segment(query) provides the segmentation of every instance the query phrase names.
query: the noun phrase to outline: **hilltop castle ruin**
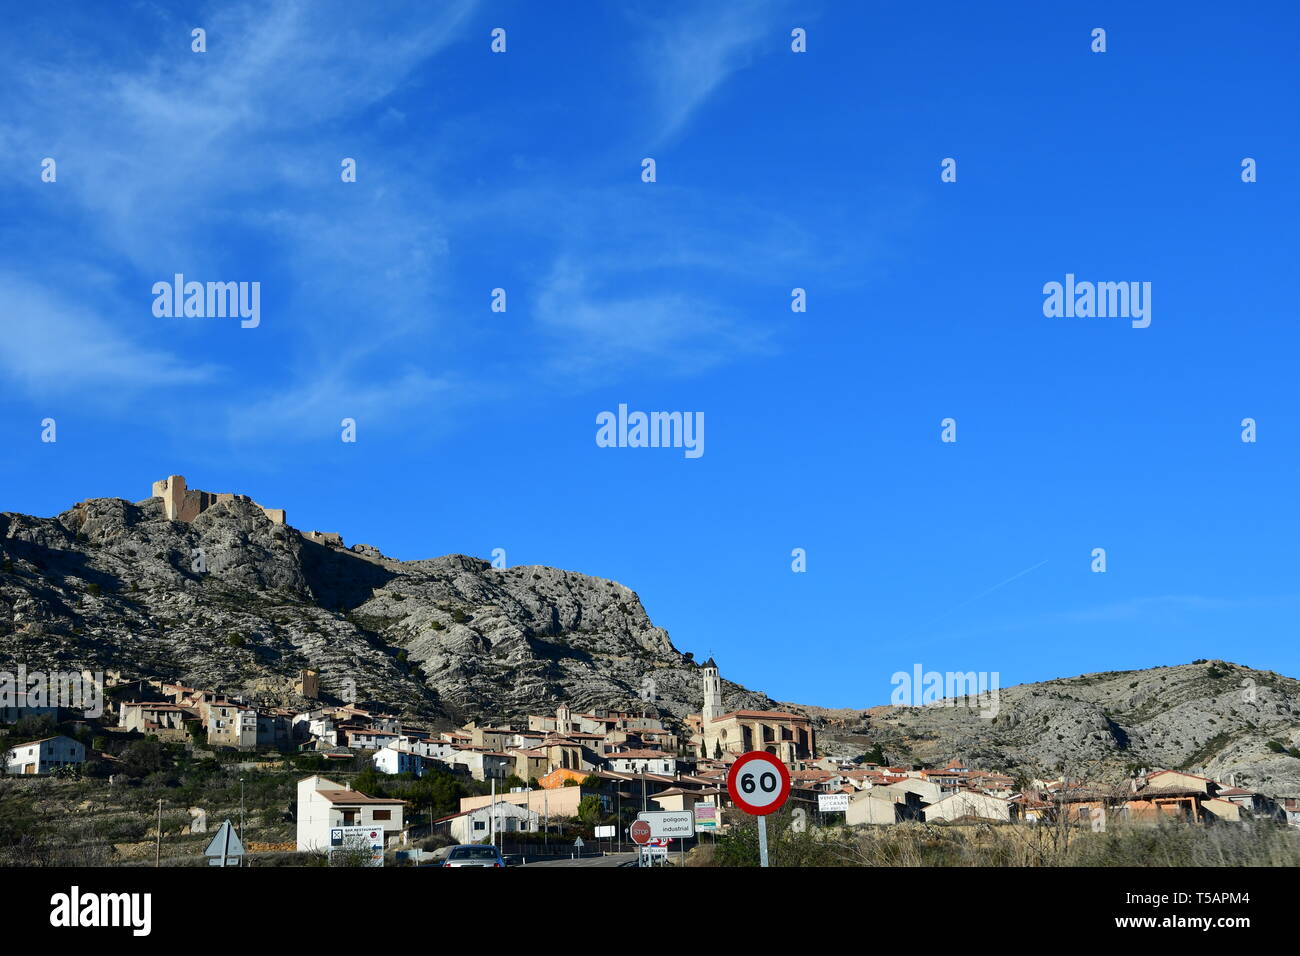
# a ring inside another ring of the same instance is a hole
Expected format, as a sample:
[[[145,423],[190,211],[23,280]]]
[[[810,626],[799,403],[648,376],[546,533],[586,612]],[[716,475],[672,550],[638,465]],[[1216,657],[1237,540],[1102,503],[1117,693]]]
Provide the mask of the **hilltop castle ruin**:
[[[248,496],[228,493],[213,493],[187,489],[185,478],[179,475],[173,475],[152,484],[152,496],[162,498],[166,519],[190,522],[212,506],[223,501],[238,500],[256,504]],[[257,505],[271,522],[278,525],[287,525],[285,509],[272,509]]]
[[[250,503],[260,508],[273,524],[287,526],[287,517],[285,509],[266,508],[245,495],[228,493],[214,493],[188,489],[183,475],[173,475],[152,484],[152,496],[162,499],[166,519],[191,522],[202,513],[221,501],[236,500]],[[338,533],[310,531],[302,533],[309,540],[328,547],[345,548],[344,542]],[[378,551],[368,546],[357,546],[377,555]]]

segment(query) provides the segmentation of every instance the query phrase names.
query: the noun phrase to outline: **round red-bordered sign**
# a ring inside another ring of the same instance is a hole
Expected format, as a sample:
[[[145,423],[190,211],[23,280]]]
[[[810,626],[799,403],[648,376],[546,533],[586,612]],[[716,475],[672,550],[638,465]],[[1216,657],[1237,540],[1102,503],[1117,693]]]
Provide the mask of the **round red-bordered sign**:
[[[649,823],[645,821],[637,821],[632,823],[629,832],[630,837],[633,842],[640,845],[646,844],[651,838],[651,828]]]
[[[775,755],[761,751],[753,751],[741,755],[732,766],[728,774],[727,783],[729,794],[736,807],[752,815],[762,816],[775,812],[787,801],[791,787],[791,780],[787,768]]]

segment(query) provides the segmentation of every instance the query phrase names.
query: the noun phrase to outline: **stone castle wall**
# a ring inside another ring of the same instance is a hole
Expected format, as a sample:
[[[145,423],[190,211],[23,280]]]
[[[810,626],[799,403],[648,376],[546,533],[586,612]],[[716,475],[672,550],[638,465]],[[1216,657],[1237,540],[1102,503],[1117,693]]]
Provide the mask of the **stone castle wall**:
[[[240,500],[256,504],[247,496],[228,493],[214,493],[187,489],[185,478],[179,475],[173,475],[152,484],[153,497],[162,498],[166,519],[191,522],[210,507],[223,501]],[[274,525],[287,525],[287,517],[285,509],[270,509],[257,505]]]

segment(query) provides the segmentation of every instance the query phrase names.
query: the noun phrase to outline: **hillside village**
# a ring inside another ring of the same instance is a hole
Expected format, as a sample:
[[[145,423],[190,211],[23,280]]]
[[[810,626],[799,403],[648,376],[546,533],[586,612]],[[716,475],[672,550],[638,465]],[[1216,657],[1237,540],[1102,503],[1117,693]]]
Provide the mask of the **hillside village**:
[[[725,778],[739,754],[760,749],[784,762],[793,780],[789,806],[818,827],[1057,823],[1094,829],[1109,822],[1225,824],[1265,818],[1300,826],[1295,680],[1222,662],[1090,675],[1004,689],[995,720],[952,706],[885,707],[844,714],[780,703],[722,678],[716,662],[680,652],[650,620],[635,593],[616,582],[543,567],[499,567],[460,555],[405,563],[331,533],[291,528],[284,509],[264,507],[245,495],[195,490],[176,474],[154,483],[146,500],[88,499],[53,519],[0,514],[0,631],[8,657],[51,674],[95,673],[104,708],[93,713],[30,699],[0,700],[0,765],[12,784],[0,796],[0,853],[31,853],[40,842],[86,848],[104,863],[131,858],[167,831],[187,845],[206,831],[206,812],[230,812],[236,783],[257,789],[258,830],[277,851],[313,854],[336,826],[375,826],[393,848],[433,842],[517,839],[623,831],[638,810],[692,811],[703,830],[725,835],[744,819],[728,800]],[[71,816],[88,828],[83,840],[63,840]]]
[[[321,772],[298,777],[293,842],[279,848],[304,853],[328,848],[331,828],[350,826],[382,828],[387,847],[398,851],[432,835],[454,843],[488,842],[565,831],[565,823],[585,818],[627,822],[643,809],[692,811],[705,828],[724,833],[735,820],[726,788],[727,771],[740,754],[756,748],[774,753],[789,767],[792,783],[790,805],[816,823],[859,825],[1003,823],[1076,825],[1094,828],[1108,820],[1140,824],[1174,820],[1204,826],[1271,818],[1300,828],[1300,798],[1266,794],[1185,771],[1155,768],[1135,774],[1125,782],[1018,776],[952,758],[937,767],[881,765],[861,757],[852,761],[820,753],[808,716],[789,711],[722,711],[718,667],[711,659],[701,667],[703,707],[676,729],[653,708],[575,712],[565,705],[519,722],[469,723],[452,730],[424,729],[378,709],[320,700],[316,673],[302,671],[295,689],[310,706],[300,709],[269,706],[176,682],[108,678],[109,710],[92,722],[49,707],[9,707],[5,719],[57,721],[71,732],[8,745],[4,768],[9,775],[77,777],[93,764],[113,782],[123,749],[131,740],[154,739],[197,752],[269,752],[313,756]],[[455,811],[431,819],[413,812],[405,799],[361,791],[332,777],[352,776],[362,762],[373,779],[416,779],[438,773],[474,783]],[[842,795],[839,812],[820,810],[827,795]],[[82,741],[100,742],[98,752]]]

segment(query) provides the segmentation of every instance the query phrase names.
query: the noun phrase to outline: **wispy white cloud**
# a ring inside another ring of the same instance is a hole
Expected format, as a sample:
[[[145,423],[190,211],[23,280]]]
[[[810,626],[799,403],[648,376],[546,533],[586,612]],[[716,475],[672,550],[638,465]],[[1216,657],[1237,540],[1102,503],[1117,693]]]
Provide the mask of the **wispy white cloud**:
[[[743,324],[734,311],[703,295],[661,290],[627,291],[632,285],[645,285],[645,277],[629,272],[604,271],[598,283],[575,261],[563,260],[557,263],[540,290],[536,310],[538,322],[554,343],[550,359],[551,369],[567,378],[577,377],[587,384],[616,377],[630,368],[652,363],[656,371],[677,374],[696,373],[739,355],[763,349],[768,333]]]
[[[779,15],[786,5],[776,0],[758,0],[740,4],[700,3],[685,13],[652,18],[636,16],[637,26],[646,32],[641,52],[647,80],[653,90],[659,125],[652,142],[659,145],[682,132],[699,109],[716,94],[730,76],[752,64],[764,51],[779,51],[788,40],[788,26],[783,34]]]
[[[21,386],[34,395],[52,395],[80,389],[109,387],[115,390],[137,391],[162,386],[192,386],[212,382],[218,370],[214,365],[180,356],[156,343],[131,339],[109,320],[80,304],[8,272],[0,275],[0,362],[6,379]]]
[[[386,428],[409,423],[413,410],[429,406],[435,400],[444,408],[468,400],[464,388],[455,388],[448,378],[433,377],[418,369],[407,368],[382,381],[360,382],[338,377],[328,368],[321,368],[316,379],[284,392],[264,395],[247,404],[228,410],[226,426],[230,435],[236,439],[253,440],[279,436],[284,439],[300,436],[318,438],[325,434],[338,434],[343,418],[354,418],[360,428]]]
[[[42,322],[10,323],[0,354],[13,379],[33,387],[66,369],[63,384],[129,379],[139,389],[212,382],[212,368],[134,341],[155,331],[146,294],[152,281],[183,271],[193,277],[260,281],[296,314],[292,330],[269,315],[262,331],[286,359],[275,367],[276,378],[238,393],[262,412],[269,429],[348,398],[356,405],[400,404],[435,388],[435,382],[408,375],[381,390],[367,361],[430,318],[428,304],[447,245],[428,213],[436,197],[413,169],[388,169],[392,189],[344,190],[338,182],[338,151],[328,143],[334,125],[379,103],[453,39],[477,2],[461,0],[419,10],[390,4],[289,3],[216,6],[198,19],[208,31],[208,52],[200,57],[188,51],[188,25],[154,24],[169,31],[169,42],[145,44],[146,56],[88,57],[71,70],[61,58],[9,57],[0,66],[0,78],[12,93],[3,133],[7,149],[36,156],[54,155],[61,165],[57,193],[66,231],[75,216],[78,243],[86,260],[113,264],[122,282],[141,289],[138,307],[104,311],[104,288],[83,281],[69,286],[67,268],[44,268],[44,258],[34,261],[23,284],[5,291],[6,314],[44,313]],[[362,157],[362,175],[375,176],[384,160],[379,150],[372,163],[363,151],[374,138],[363,128],[348,138]],[[247,274],[247,246],[264,250],[258,274]],[[53,336],[71,344],[50,351]],[[322,203],[322,191],[334,186],[332,201]]]
[[[140,388],[214,382],[213,368],[150,344],[149,283],[181,271],[191,278],[263,282],[263,325],[236,345],[266,359],[202,399],[205,417],[228,421],[231,438],[283,440],[350,413],[388,421],[425,400],[442,412],[457,401],[503,399],[536,384],[585,388],[647,365],[674,376],[698,373],[740,356],[775,349],[773,330],[727,299],[718,279],[790,277],[787,289],[848,253],[801,225],[736,197],[701,196],[664,183],[634,197],[615,187],[548,182],[486,184],[469,195],[452,192],[429,170],[445,150],[492,149],[479,135],[459,146],[422,128],[412,146],[411,118],[387,100],[465,30],[474,1],[423,7],[290,2],[213,7],[200,18],[208,31],[208,54],[189,54],[186,24],[154,23],[168,38],[147,37],[130,56],[89,57],[74,70],[58,58],[0,60],[0,77],[15,93],[0,133],[9,150],[59,158],[61,179],[48,195],[70,198],[60,242],[74,223],[86,259],[116,272],[119,285],[141,290],[136,311],[104,310],[102,289],[66,285],[66,272],[34,260],[26,273],[30,295],[63,286],[59,314],[65,336],[103,353],[102,371],[137,368]],[[766,45],[779,48],[788,32],[776,19],[777,3],[762,3],[740,12],[698,7],[681,18],[649,20],[639,71],[655,89],[661,137],[680,133],[695,112]],[[505,220],[516,236],[531,229],[547,243],[522,298],[534,307],[519,329],[537,347],[523,360],[445,353],[447,326],[465,318],[455,302],[457,248],[499,230]],[[51,373],[35,348],[10,341],[7,360],[27,383]],[[362,185],[352,189],[337,182],[340,155],[357,155]],[[415,355],[440,355],[437,374],[406,368]],[[449,129],[473,129],[473,117],[452,116]]]

